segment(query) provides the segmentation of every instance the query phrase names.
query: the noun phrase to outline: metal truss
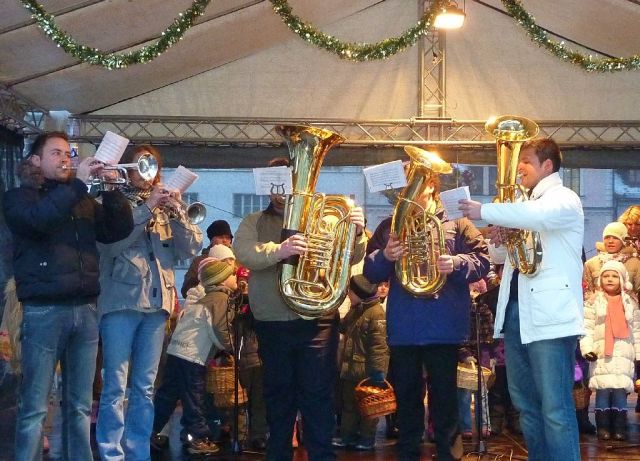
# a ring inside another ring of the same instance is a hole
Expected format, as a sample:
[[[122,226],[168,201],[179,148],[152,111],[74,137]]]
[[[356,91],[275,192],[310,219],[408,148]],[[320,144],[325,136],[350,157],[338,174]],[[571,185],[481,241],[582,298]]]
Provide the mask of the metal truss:
[[[343,146],[376,146],[429,145],[450,146],[454,148],[495,148],[495,139],[484,131],[485,121],[417,118],[394,120],[373,120],[367,121],[332,119],[261,119],[239,118],[173,117],[88,115],[69,117],[69,133],[72,141],[99,143],[107,131],[112,131],[128,138],[134,143],[227,146],[277,146],[282,144],[282,140],[275,130],[278,125],[306,124],[328,129],[341,134],[346,140]],[[563,148],[608,149],[640,149],[640,120],[626,121],[552,121],[538,121],[541,135],[553,137]]]
[[[3,126],[10,130],[27,135],[43,132],[46,117],[48,112],[25,98],[16,94],[6,86],[0,85],[0,126]]]
[[[445,57],[446,41],[446,31],[433,28],[418,42],[419,62],[419,77],[420,85],[419,89],[417,114],[421,117],[442,118],[446,116],[446,63]],[[430,1],[426,0],[418,0],[418,9],[420,18],[427,11]]]

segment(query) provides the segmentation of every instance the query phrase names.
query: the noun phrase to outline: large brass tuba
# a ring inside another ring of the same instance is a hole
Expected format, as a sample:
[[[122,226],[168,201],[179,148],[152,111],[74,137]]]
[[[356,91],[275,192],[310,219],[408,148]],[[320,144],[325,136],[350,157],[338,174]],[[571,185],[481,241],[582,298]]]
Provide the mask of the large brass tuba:
[[[407,176],[407,184],[398,196],[392,217],[391,230],[405,246],[408,251],[395,265],[396,276],[405,289],[416,296],[430,296],[436,294],[442,287],[446,281],[446,276],[437,271],[436,262],[438,257],[446,251],[443,226],[437,216],[415,201],[424,193],[430,179],[433,175],[443,173],[448,174],[452,172],[451,166],[433,153],[411,146],[406,146],[405,151],[411,159]]]
[[[485,130],[496,138],[497,148],[497,178],[496,182],[497,194],[494,198],[494,202],[501,203],[510,203],[528,199],[527,191],[517,182],[518,174],[517,170],[521,148],[524,142],[535,137],[539,131],[539,127],[535,122],[524,117],[507,115],[489,119],[485,125]],[[539,236],[537,232],[519,229],[510,229],[504,233],[502,237],[512,266],[525,275],[535,275],[542,257],[542,248]]]
[[[302,233],[307,237],[308,251],[303,255],[282,260],[279,269],[279,285],[282,296],[293,311],[305,318],[316,318],[332,312],[340,306],[346,296],[350,273],[350,261],[356,237],[356,229],[349,219],[353,201],[343,195],[327,195],[314,192],[323,158],[330,148],[344,141],[341,136],[331,131],[307,126],[280,126],[275,129],[286,141],[289,151],[293,191],[286,199],[282,237],[283,241],[293,234]]]

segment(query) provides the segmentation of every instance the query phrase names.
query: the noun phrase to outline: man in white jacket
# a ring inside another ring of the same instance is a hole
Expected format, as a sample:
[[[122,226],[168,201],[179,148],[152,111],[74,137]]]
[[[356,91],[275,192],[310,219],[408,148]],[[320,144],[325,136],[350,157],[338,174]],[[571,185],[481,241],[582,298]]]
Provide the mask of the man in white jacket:
[[[501,243],[500,228],[518,228],[539,233],[542,250],[542,259],[534,276],[522,274],[507,261],[500,289],[495,324],[496,337],[505,337],[506,366],[510,394],[515,405],[520,411],[520,419],[530,461],[580,460],[579,439],[572,393],[575,352],[578,336],[583,335],[583,302],[581,282],[582,267],[581,254],[584,230],[584,216],[579,196],[564,186],[558,173],[562,158],[557,144],[552,139],[536,139],[524,143],[521,148],[518,166],[522,186],[530,191],[530,200],[513,203],[495,203],[483,204],[469,200],[460,200],[460,209],[466,217],[476,220],[482,219],[497,226],[493,228],[492,243]]]

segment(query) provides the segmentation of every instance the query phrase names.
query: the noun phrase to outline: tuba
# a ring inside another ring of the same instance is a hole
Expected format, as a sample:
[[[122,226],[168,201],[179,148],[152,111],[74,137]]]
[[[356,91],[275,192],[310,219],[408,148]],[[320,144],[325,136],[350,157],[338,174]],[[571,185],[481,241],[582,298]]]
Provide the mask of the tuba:
[[[485,125],[485,130],[496,139],[497,147],[497,178],[496,183],[497,193],[493,201],[497,203],[510,203],[528,199],[527,191],[517,182],[518,174],[517,170],[521,148],[524,142],[535,137],[539,131],[538,125],[533,121],[523,117],[506,115],[489,119]],[[519,229],[509,229],[502,236],[511,265],[525,275],[535,275],[542,257],[542,248],[540,238],[537,232]]]
[[[284,299],[291,309],[299,315],[308,319],[320,317],[333,311],[340,306],[346,296],[350,273],[350,261],[356,237],[356,228],[349,220],[351,209],[354,205],[352,200],[342,195],[327,195],[314,192],[323,158],[332,147],[344,141],[343,137],[331,131],[307,126],[280,126],[275,129],[284,139],[289,149],[290,166],[292,171],[292,194],[286,198],[282,236],[282,241],[297,233],[303,233],[307,239],[308,249],[304,255],[296,256],[281,261],[279,268],[279,288]]]
[[[398,196],[394,210],[391,225],[391,230],[405,246],[407,250],[406,254],[396,262],[395,269],[396,277],[406,290],[416,296],[430,296],[436,294],[442,287],[446,281],[446,276],[437,271],[436,262],[439,256],[445,252],[445,242],[444,231],[441,221],[416,201],[424,192],[432,176],[441,173],[449,174],[453,171],[450,165],[431,152],[411,146],[405,146],[405,151],[411,159],[407,177],[407,184]]]

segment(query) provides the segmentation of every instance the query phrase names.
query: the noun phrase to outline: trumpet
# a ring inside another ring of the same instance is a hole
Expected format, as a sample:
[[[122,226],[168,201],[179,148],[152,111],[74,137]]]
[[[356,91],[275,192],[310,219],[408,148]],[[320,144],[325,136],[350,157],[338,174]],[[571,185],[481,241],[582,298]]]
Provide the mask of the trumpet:
[[[153,181],[158,172],[158,163],[154,156],[150,154],[142,154],[136,163],[131,163],[111,165],[104,165],[102,171],[113,172],[118,173],[113,178],[109,173],[100,176],[94,177],[90,179],[90,184],[104,187],[106,185],[118,185],[129,184],[130,182],[127,169],[136,169],[142,178],[147,181]],[[78,167],[65,165],[61,168],[76,171]]]
[[[171,196],[168,199],[160,208],[170,219],[176,219],[183,218],[193,225],[197,225],[204,221],[206,217],[206,206],[201,202],[194,202],[190,204]]]

